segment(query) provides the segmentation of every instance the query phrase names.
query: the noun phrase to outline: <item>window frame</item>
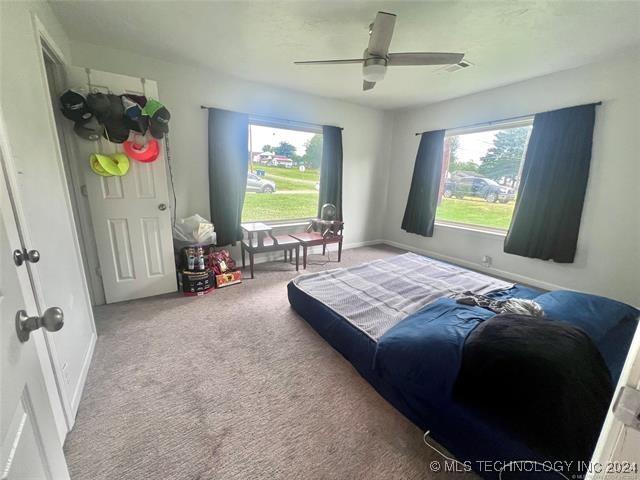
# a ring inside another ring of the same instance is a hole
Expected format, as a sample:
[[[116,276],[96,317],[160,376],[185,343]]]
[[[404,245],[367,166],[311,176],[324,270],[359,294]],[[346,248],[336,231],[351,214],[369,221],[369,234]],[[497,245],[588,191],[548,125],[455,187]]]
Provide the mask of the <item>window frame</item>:
[[[477,124],[472,126],[449,129],[445,130],[445,136],[443,142],[449,138],[455,136],[498,130],[503,130],[513,128],[533,126],[534,115],[529,115],[508,120],[491,121]],[[483,233],[502,237],[506,237],[509,229],[503,229],[479,225],[443,220],[435,218],[435,227],[442,227],[470,232]],[[524,162],[524,157],[520,167],[519,173],[521,173]],[[527,148],[531,132],[530,131],[526,141]],[[524,153],[526,156],[526,148]]]
[[[249,115],[248,120],[249,135],[251,135],[251,126],[256,126],[288,130],[298,131],[315,134],[323,134],[323,126],[310,123],[293,121],[293,120],[278,119],[265,116],[255,115]],[[255,220],[251,220],[252,223],[261,223],[275,227],[293,227],[307,225],[311,219],[317,218],[315,215],[311,217],[307,217],[291,219]],[[249,154],[253,153],[250,150]],[[319,190],[317,192],[319,197]]]

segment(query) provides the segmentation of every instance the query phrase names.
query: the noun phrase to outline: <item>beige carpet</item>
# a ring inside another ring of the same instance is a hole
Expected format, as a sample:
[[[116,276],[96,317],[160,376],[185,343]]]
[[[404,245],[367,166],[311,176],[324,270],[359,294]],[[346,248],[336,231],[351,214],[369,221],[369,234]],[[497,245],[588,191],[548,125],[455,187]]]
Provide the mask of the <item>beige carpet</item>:
[[[429,462],[440,459],[422,443],[422,432],[382,399],[359,374],[289,307],[285,286],[296,274],[294,267],[283,262],[256,265],[256,278],[200,298],[186,298],[176,294],[100,307],[95,312],[99,335],[97,347],[75,425],[66,442],[65,451],[73,480],[180,479],[424,479],[457,478],[453,473],[432,473]],[[383,246],[345,250],[341,267],[400,253]],[[336,262],[325,265],[311,265],[308,271],[339,266]],[[311,262],[324,261],[320,255],[312,255]],[[473,478],[459,473],[458,478]]]

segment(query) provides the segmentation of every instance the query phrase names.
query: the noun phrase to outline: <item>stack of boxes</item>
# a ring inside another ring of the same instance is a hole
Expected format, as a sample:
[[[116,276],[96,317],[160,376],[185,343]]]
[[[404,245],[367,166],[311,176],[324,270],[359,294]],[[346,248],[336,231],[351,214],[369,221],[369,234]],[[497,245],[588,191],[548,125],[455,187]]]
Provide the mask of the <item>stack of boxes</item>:
[[[187,296],[202,296],[217,288],[236,284],[241,282],[241,272],[235,268],[235,263],[227,250],[216,251],[213,246],[189,246],[183,247],[178,264],[178,281],[179,289]]]

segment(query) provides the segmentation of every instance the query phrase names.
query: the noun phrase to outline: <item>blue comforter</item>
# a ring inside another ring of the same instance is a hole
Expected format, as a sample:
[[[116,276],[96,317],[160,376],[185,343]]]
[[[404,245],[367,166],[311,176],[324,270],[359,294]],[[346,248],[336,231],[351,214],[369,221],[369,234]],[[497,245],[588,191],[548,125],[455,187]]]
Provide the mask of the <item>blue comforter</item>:
[[[433,303],[407,318],[391,329],[379,340],[374,361],[374,369],[382,378],[431,405],[439,406],[449,401],[462,359],[462,352],[466,336],[482,321],[492,317],[494,313],[486,309],[458,304],[453,299],[445,298]]]

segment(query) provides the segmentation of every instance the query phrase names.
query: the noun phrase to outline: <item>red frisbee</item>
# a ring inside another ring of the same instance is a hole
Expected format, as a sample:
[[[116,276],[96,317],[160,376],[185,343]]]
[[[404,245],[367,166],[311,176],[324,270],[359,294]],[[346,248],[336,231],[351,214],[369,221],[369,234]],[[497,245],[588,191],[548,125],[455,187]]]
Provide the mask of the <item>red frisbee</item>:
[[[126,154],[129,158],[146,163],[155,161],[159,154],[159,145],[157,139],[148,139],[145,144],[140,145],[133,141],[124,141],[123,147]]]

